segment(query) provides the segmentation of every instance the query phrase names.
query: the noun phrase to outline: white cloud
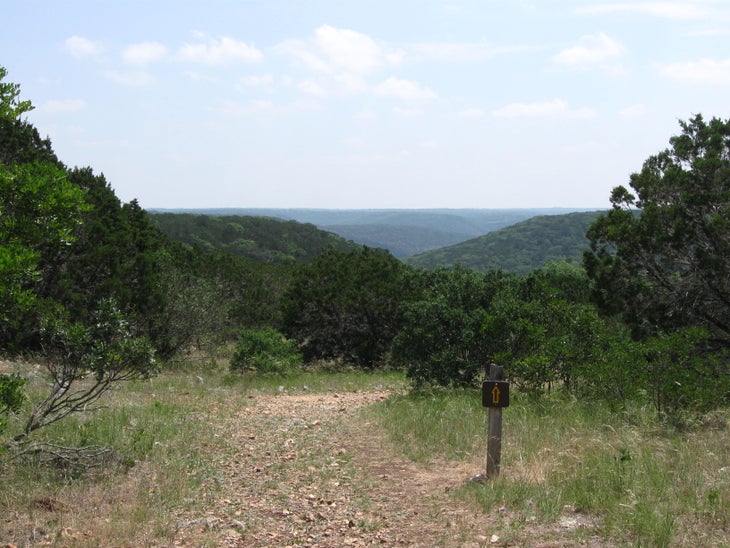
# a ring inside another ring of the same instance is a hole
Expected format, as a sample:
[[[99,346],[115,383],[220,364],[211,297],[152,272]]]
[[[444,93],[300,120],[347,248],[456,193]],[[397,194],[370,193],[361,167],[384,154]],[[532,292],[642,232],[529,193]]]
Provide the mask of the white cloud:
[[[312,80],[306,80],[299,83],[297,87],[303,92],[310,95],[320,96],[324,96],[328,94],[327,91],[316,82]]]
[[[284,115],[299,112],[321,110],[321,106],[317,101],[307,100],[295,101],[288,104],[277,104],[270,100],[266,99],[244,102],[230,101],[222,101],[217,109],[228,116],[245,117],[260,115]]]
[[[66,113],[79,111],[84,108],[86,104],[85,101],[78,99],[68,99],[66,100],[48,100],[41,106],[41,110],[52,113]]]
[[[420,148],[428,150],[435,150],[444,149],[448,148],[444,144],[434,140],[425,140],[420,143]]]
[[[582,37],[579,44],[565,49],[553,57],[553,61],[560,65],[576,67],[597,66],[606,66],[606,63],[614,60],[622,56],[625,50],[621,44],[604,33],[599,33],[594,35],[587,35]]]
[[[122,58],[125,63],[135,65],[145,65],[163,58],[167,53],[167,48],[163,44],[156,42],[145,42],[130,45],[122,52]]]
[[[412,53],[416,59],[456,62],[465,62],[485,60],[499,55],[532,50],[534,48],[526,46],[491,47],[485,44],[471,43],[420,43],[414,45],[411,49]]]
[[[220,110],[225,114],[231,116],[248,116],[263,113],[273,113],[277,110],[273,102],[269,100],[258,100],[244,103],[232,101],[225,101],[221,103]]]
[[[623,108],[619,110],[619,115],[623,118],[628,118],[630,119],[639,118],[645,115],[647,110],[645,105],[641,104],[635,104]]]
[[[425,100],[434,99],[438,96],[435,92],[417,82],[391,77],[377,85],[373,90],[376,95],[388,97],[393,97],[409,101],[418,100]]]
[[[709,28],[701,30],[694,31],[688,32],[688,36],[697,37],[707,37],[722,36],[730,34],[730,28],[725,28],[716,27],[714,28]]]
[[[78,57],[90,56],[97,55],[103,52],[103,47],[99,44],[92,41],[86,38],[78,36],[72,36],[65,40],[65,47],[73,56]]]
[[[111,80],[123,85],[131,87],[141,87],[147,85],[152,82],[153,78],[149,73],[141,71],[129,72],[123,73],[115,71],[104,71],[104,76]]]
[[[469,108],[461,111],[458,115],[462,118],[484,118],[485,114],[484,110],[480,108]]]
[[[655,2],[622,2],[606,3],[580,8],[579,7],[578,12],[592,14],[603,14],[619,12],[624,12],[641,13],[657,17],[679,20],[694,20],[704,18],[708,16],[708,10],[703,7],[699,2],[680,2],[659,1]]]
[[[324,56],[328,64],[336,70],[342,70],[361,75],[369,74],[383,65],[387,59],[387,52],[371,38],[364,34],[348,29],[339,29],[324,25],[315,30],[315,43],[318,49]]]
[[[367,35],[350,29],[339,29],[324,24],[316,29],[313,37],[308,40],[288,40],[279,44],[276,50],[293,58],[304,68],[326,76],[331,79],[328,86],[350,92],[367,90],[366,78],[384,67],[400,65],[403,58],[403,52],[378,43]]]
[[[698,61],[670,64],[661,68],[661,71],[665,76],[692,84],[709,85],[730,85],[730,58],[722,60],[704,59]]]
[[[396,115],[409,118],[419,117],[423,115],[423,111],[419,108],[407,107],[406,108],[402,107],[394,107],[393,111]]]
[[[528,103],[512,103],[493,111],[492,114],[497,117],[507,118],[530,117],[547,117],[570,118],[591,118],[596,116],[595,112],[590,108],[571,109],[568,103],[559,99],[555,99],[551,101]]]
[[[223,64],[237,60],[249,62],[256,62],[262,60],[263,56],[262,52],[255,47],[225,36],[219,39],[210,38],[205,36],[199,36],[204,41],[194,44],[185,44],[180,50],[180,55],[182,59],[189,61],[213,65],[218,64]]]
[[[372,121],[378,118],[376,114],[373,110],[368,109],[364,109],[355,114],[354,118],[361,121]]]
[[[273,75],[269,74],[264,74],[262,75],[252,75],[245,77],[241,80],[245,85],[253,87],[267,87],[273,85],[274,81]]]

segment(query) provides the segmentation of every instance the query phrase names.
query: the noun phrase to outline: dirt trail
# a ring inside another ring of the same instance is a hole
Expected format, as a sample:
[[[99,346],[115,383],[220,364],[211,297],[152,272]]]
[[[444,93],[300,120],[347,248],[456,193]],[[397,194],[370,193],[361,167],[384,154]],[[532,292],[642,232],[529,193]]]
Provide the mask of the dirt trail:
[[[221,546],[309,546],[330,547],[384,545],[427,546],[484,546],[496,543],[484,514],[448,496],[446,492],[461,485],[480,472],[477,464],[449,463],[417,464],[396,455],[382,432],[361,413],[362,407],[387,398],[386,392],[361,392],[262,396],[252,397],[234,419],[221,422],[221,417],[213,417],[211,424],[224,425],[219,435],[227,442],[226,456],[214,463],[222,472],[215,495],[205,506],[210,509],[204,517],[181,515],[176,546],[198,546],[204,538]]]

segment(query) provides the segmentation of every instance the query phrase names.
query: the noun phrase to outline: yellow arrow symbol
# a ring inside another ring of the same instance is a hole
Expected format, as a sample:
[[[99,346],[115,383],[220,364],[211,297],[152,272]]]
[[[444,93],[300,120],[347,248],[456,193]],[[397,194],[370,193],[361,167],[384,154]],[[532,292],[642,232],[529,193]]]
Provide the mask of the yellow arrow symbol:
[[[500,403],[500,391],[499,387],[495,385],[492,390],[492,404],[496,404]]]

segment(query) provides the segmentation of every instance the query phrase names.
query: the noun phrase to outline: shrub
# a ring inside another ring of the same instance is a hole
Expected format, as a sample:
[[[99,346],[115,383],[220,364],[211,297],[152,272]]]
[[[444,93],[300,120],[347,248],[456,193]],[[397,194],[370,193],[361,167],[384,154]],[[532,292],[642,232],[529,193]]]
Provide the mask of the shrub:
[[[230,363],[231,372],[242,372],[248,370],[269,373],[282,373],[297,367],[302,361],[302,356],[295,341],[287,339],[278,331],[272,328],[263,329],[244,329],[239,336],[235,351]]]

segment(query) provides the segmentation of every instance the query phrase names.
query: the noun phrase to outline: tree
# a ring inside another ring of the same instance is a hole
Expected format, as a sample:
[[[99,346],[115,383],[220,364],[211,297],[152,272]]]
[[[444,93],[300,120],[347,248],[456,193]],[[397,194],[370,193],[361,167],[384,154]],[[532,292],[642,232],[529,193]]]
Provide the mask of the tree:
[[[11,119],[16,119],[24,113],[29,111],[34,108],[30,100],[26,100],[22,101],[18,98],[20,94],[20,84],[2,81],[7,75],[7,71],[4,67],[0,66],[0,118]]]
[[[587,271],[596,284],[596,297],[605,310],[621,313],[635,329],[636,335],[647,335],[691,325],[705,327],[720,346],[730,344],[730,122],[714,118],[708,124],[698,114],[688,122],[680,122],[682,133],[670,139],[671,147],[645,161],[641,172],[632,174],[630,184],[636,195],[621,186],[615,188],[611,195],[612,210],[595,222],[588,231],[591,248],[584,260]]]
[[[404,305],[404,325],[393,342],[392,359],[395,364],[406,367],[408,376],[416,386],[427,384],[446,386],[470,386],[490,362],[492,357],[491,350],[483,334],[483,325],[496,295],[513,282],[514,277],[497,271],[483,274],[457,266],[453,269],[441,268],[434,271],[417,271],[412,276],[416,295]]]
[[[316,258],[311,264],[299,266],[282,301],[283,332],[300,343],[305,360],[324,359],[343,359],[365,367],[373,367],[383,360],[401,323],[401,303],[404,297],[403,274],[406,267],[386,251],[364,247],[356,251],[346,252],[329,249]]]
[[[52,164],[42,163],[7,165],[0,164],[0,340],[9,333],[12,326],[33,304],[37,295],[37,282],[42,276],[42,258],[58,255],[73,241],[75,229],[81,221],[81,214],[86,209],[83,192],[68,181],[65,171]]]
[[[21,432],[14,436],[10,446],[27,444],[27,438],[33,432],[60,420],[73,413],[91,411],[100,397],[118,382],[147,377],[156,372],[157,365],[152,344],[144,337],[136,336],[125,317],[109,299],[99,303],[88,323],[70,321],[62,311],[44,318],[41,332],[44,354],[43,363],[50,377],[50,390],[46,397],[36,403]],[[36,446],[30,445],[30,449],[23,447],[22,451],[35,450]]]
[[[77,278],[80,292],[91,290],[82,307],[74,307],[73,291],[63,284],[75,263],[69,260],[92,213],[104,218],[104,213],[94,212],[95,203],[89,199],[92,188],[78,183],[52,153],[49,143],[36,139],[38,133],[17,118],[32,108],[29,101],[18,101],[19,86],[1,82],[6,72],[0,67],[0,142],[11,147],[0,153],[0,349],[9,352],[22,336],[33,339],[37,345],[19,348],[41,352],[39,359],[46,367],[50,382],[50,393],[34,406],[22,432],[16,434],[11,442],[0,445],[0,449],[22,445],[29,451],[27,438],[31,433],[76,412],[88,410],[114,383],[151,374],[155,371],[154,349],[150,342],[129,319],[129,308],[120,310],[121,293],[96,292],[99,275]],[[122,226],[131,228],[122,248],[112,251],[129,257],[124,264],[134,265],[126,271],[104,272],[115,276],[134,274],[127,279],[138,297],[151,285],[150,274],[154,269],[147,253],[154,245],[149,224],[138,206],[131,204],[126,210],[120,206]],[[24,381],[16,376],[0,375],[0,426],[5,427],[4,414],[18,410],[24,398],[21,389]],[[148,308],[137,306],[137,310],[147,312]],[[134,303],[133,298],[123,304]]]
[[[614,187],[611,197],[612,209],[592,225],[587,233],[592,249],[584,255],[584,264],[595,285],[594,298],[605,312],[621,315],[631,328],[636,340],[650,339],[654,347],[674,347],[672,352],[654,352],[655,356],[700,356],[700,362],[684,359],[648,359],[646,367],[651,368],[660,362],[667,370],[661,375],[663,387],[681,382],[697,400],[705,400],[705,387],[712,386],[715,396],[719,384],[726,400],[730,395],[730,370],[725,352],[730,344],[730,120],[713,119],[706,123],[700,114],[687,121],[680,121],[682,133],[670,139],[670,147],[646,160],[640,172],[631,175],[630,183],[633,193],[623,186]],[[679,369],[687,367],[695,372],[689,377]],[[715,405],[722,404],[723,398],[714,397]],[[655,372],[646,376],[658,379]],[[688,341],[692,341],[692,350],[688,350]]]

